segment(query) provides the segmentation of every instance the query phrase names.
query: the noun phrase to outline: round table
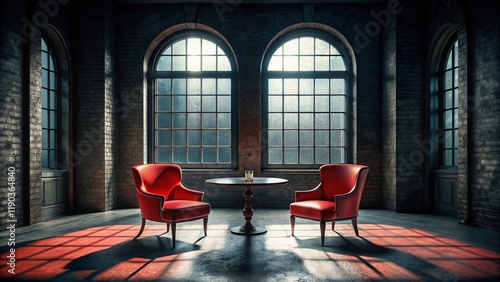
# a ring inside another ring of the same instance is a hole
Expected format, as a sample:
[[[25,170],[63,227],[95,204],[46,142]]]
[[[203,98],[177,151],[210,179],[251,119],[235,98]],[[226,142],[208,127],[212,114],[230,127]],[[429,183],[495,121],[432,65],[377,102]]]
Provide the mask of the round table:
[[[228,178],[219,178],[209,179],[205,181],[208,184],[216,185],[233,186],[242,186],[247,187],[243,195],[245,199],[245,203],[243,213],[245,219],[245,223],[238,227],[231,228],[231,233],[239,235],[257,235],[266,233],[268,231],[263,227],[258,227],[254,226],[251,222],[254,212],[252,208],[251,200],[253,196],[252,187],[255,186],[260,186],[283,185],[288,183],[288,180],[280,178],[266,177],[254,177],[252,181],[245,181],[244,177],[232,177]]]

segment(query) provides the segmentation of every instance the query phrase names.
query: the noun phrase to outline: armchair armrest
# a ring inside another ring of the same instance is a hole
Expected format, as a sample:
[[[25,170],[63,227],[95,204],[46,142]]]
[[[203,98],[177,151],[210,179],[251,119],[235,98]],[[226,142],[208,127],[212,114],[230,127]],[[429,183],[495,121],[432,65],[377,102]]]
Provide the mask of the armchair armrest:
[[[174,187],[168,196],[169,200],[184,200],[201,201],[203,200],[204,192],[199,191],[187,188],[180,183]]]
[[[297,202],[309,200],[317,200],[322,198],[322,191],[321,182],[318,186],[310,190],[300,191],[295,191],[295,201]]]

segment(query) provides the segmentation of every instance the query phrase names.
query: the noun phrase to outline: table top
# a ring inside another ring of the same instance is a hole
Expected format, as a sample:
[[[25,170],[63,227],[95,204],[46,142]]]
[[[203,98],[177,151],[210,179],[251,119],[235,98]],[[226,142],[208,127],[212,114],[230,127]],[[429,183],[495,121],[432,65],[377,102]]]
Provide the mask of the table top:
[[[208,179],[205,181],[207,184],[222,185],[245,186],[249,185],[254,186],[277,185],[281,185],[289,183],[287,179],[268,177],[254,177],[252,181],[245,181],[244,177],[229,177],[225,178],[218,178]]]

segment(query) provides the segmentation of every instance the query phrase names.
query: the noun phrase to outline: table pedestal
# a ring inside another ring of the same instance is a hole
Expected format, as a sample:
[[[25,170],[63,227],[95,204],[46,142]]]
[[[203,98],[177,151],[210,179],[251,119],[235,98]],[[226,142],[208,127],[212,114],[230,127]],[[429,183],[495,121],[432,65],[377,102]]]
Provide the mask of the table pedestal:
[[[258,227],[254,226],[251,222],[252,216],[253,218],[254,211],[251,204],[251,200],[253,196],[252,185],[246,185],[246,189],[243,195],[246,201],[243,211],[243,214],[246,221],[244,224],[238,227],[231,228],[231,233],[239,235],[257,235],[266,233],[268,231],[263,227]]]

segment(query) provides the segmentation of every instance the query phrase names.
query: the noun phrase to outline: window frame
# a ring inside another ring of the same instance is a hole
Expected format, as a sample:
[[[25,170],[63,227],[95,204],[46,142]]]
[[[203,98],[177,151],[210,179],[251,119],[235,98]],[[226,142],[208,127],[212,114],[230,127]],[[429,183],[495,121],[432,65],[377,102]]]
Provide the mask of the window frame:
[[[269,86],[268,80],[274,78],[319,79],[323,78],[330,79],[340,78],[345,80],[345,119],[344,123],[345,129],[344,149],[345,147],[344,163],[351,163],[353,160],[353,106],[353,70],[352,61],[346,47],[338,38],[331,34],[321,30],[307,28],[290,32],[278,38],[267,50],[262,63],[262,90],[261,94],[262,112],[261,116],[262,130],[262,167],[265,169],[315,169],[320,167],[324,163],[299,164],[269,164],[268,146],[269,130],[268,121],[269,108],[268,104],[269,94]],[[302,37],[314,37],[322,40],[335,47],[344,61],[345,71],[268,71],[269,64],[274,53],[287,42]],[[330,155],[332,146],[329,146],[329,163],[331,163]],[[300,150],[300,144],[296,147]],[[329,131],[333,130],[330,127]]]
[[[147,109],[148,113],[147,132],[148,139],[147,146],[147,161],[150,163],[156,163],[155,154],[157,145],[155,140],[156,120],[155,122],[157,88],[156,79],[160,78],[167,79],[183,78],[187,79],[194,78],[226,78],[231,80],[231,138],[230,136],[231,144],[230,150],[231,154],[230,163],[189,163],[186,158],[186,163],[179,163],[183,168],[202,169],[233,169],[237,167],[238,158],[237,154],[238,142],[238,127],[237,116],[238,104],[237,98],[238,74],[236,61],[233,53],[227,43],[215,35],[211,33],[199,30],[184,30],[176,33],[164,39],[157,47],[152,56],[148,66],[148,104]],[[163,52],[169,47],[177,42],[189,38],[194,38],[205,39],[217,45],[225,54],[231,67],[231,71],[157,71],[156,66]],[[171,163],[176,163],[172,158]],[[200,111],[201,115],[204,112]]]
[[[41,124],[42,128],[42,140],[44,139],[44,131],[48,132],[47,140],[48,146],[44,147],[42,142],[42,169],[49,170],[58,169],[59,158],[60,130],[61,125],[60,122],[60,114],[59,110],[60,104],[60,90],[59,84],[61,79],[60,76],[57,57],[50,42],[43,34],[40,38],[41,71],[41,94],[42,120]],[[43,115],[44,110],[48,112],[48,117],[47,126],[44,128]],[[47,72],[47,77],[48,85],[45,87],[43,83],[44,72]],[[48,166],[44,166],[44,151],[47,151],[47,160]],[[55,100],[54,98],[55,107],[52,107],[51,102],[51,95],[56,95]],[[43,56],[47,56],[47,67],[43,67]],[[51,118],[55,115],[55,127],[52,127],[52,122]],[[51,76],[55,76],[55,82],[52,86]],[[45,102],[43,93],[45,89],[47,92],[46,100]],[[50,59],[53,61],[53,69],[51,68]],[[43,50],[42,45],[47,46],[47,50]],[[55,145],[53,148],[50,144],[55,141]],[[51,132],[55,132],[53,138]],[[56,152],[52,157],[52,151]],[[47,107],[42,106],[46,103]],[[50,139],[56,139],[53,141]]]
[[[460,68],[458,57],[458,41],[457,34],[455,33],[448,38],[443,46],[439,62],[438,77],[438,90],[436,94],[438,97],[438,125],[439,131],[443,134],[439,143],[438,156],[438,163],[440,168],[456,168],[458,165],[458,129],[458,109],[459,111],[458,102],[459,89],[458,78],[455,82],[455,74],[458,76]],[[456,113],[456,116],[452,114],[452,128],[445,128],[445,112],[450,110]],[[446,92],[450,90],[456,93],[457,97],[452,97],[453,102],[451,108],[446,108]],[[446,71],[452,71],[452,88],[446,88]],[[451,138],[452,147],[446,147],[446,131],[452,131]],[[448,150],[452,150],[451,159],[452,165],[447,165],[444,154]],[[448,57],[451,55],[452,61],[451,68],[447,68]],[[456,151],[456,158],[455,156],[454,151]],[[455,45],[457,45],[456,49],[455,51]],[[457,139],[455,136],[457,133]]]

